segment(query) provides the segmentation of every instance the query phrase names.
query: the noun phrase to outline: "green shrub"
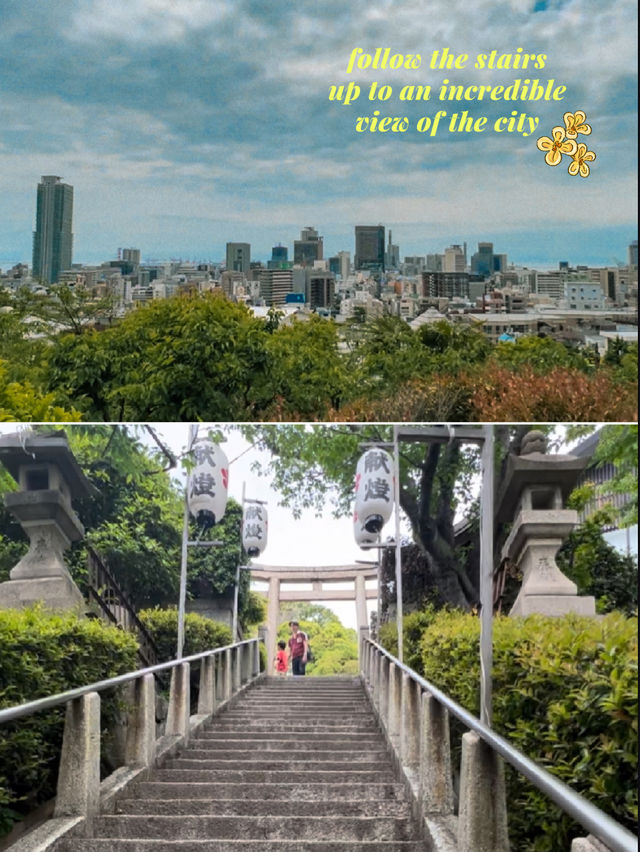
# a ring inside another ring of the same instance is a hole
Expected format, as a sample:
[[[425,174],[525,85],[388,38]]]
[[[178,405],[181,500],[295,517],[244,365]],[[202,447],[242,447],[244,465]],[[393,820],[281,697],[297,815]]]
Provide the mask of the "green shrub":
[[[183,655],[187,657],[212,649],[232,644],[232,635],[229,627],[213,620],[194,613],[188,613],[185,617]],[[176,659],[178,616],[178,612],[176,608],[165,609],[155,608],[139,611],[138,616],[150,633],[158,649],[158,662],[165,662]]]
[[[600,619],[569,616],[558,618],[531,616],[525,619],[499,618],[494,619],[493,726],[516,747],[631,830],[637,829],[637,618],[628,619],[615,612]],[[420,643],[423,675],[468,710],[479,714],[479,619],[469,615],[443,612],[423,631]],[[551,852],[569,848],[571,837],[586,833],[544,796],[510,769],[507,774],[511,847],[524,851]],[[455,746],[459,746],[460,727],[452,724]]]
[[[403,640],[404,660],[407,665],[419,674],[423,674],[420,641],[423,634],[427,627],[431,625],[438,613],[434,607],[428,605],[424,610],[411,612],[403,616]],[[380,630],[380,644],[392,654],[397,657],[398,644],[397,629],[397,621],[382,623]]]
[[[10,707],[110,678],[137,668],[137,642],[133,636],[100,621],[83,618],[72,614],[51,614],[38,607],[22,610],[0,610],[0,707]],[[0,835],[10,830],[12,824],[38,805],[54,796],[63,729],[64,706],[4,724],[0,728]],[[116,697],[101,693],[103,732],[116,712]]]

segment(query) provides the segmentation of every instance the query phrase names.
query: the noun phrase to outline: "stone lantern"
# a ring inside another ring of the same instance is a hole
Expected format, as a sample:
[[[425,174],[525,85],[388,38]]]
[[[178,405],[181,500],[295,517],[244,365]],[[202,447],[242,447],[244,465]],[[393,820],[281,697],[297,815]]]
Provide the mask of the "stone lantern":
[[[72,507],[72,499],[95,495],[97,491],[85,476],[70,450],[64,432],[60,431],[48,434],[12,434],[0,437],[0,460],[19,485],[19,491],[4,494],[4,501],[7,508],[20,523],[30,541],[29,551],[11,570],[9,580],[0,584],[0,608],[22,608],[41,600],[48,609],[63,610],[85,610],[85,601],[65,565],[64,552],[73,541],[80,540],[84,534],[84,529]]]
[[[572,612],[582,615],[595,615],[595,599],[590,596],[577,596],[577,586],[562,573],[556,564],[555,557],[563,542],[578,523],[578,513],[564,507],[567,499],[589,459],[566,454],[546,454],[546,437],[541,431],[533,430],[523,438],[520,455],[509,455],[504,483],[497,501],[497,519],[506,523],[513,520],[513,526],[502,550],[502,558],[507,559],[519,569],[523,577],[521,589],[509,615],[524,616],[534,613],[549,615],[561,615]]]

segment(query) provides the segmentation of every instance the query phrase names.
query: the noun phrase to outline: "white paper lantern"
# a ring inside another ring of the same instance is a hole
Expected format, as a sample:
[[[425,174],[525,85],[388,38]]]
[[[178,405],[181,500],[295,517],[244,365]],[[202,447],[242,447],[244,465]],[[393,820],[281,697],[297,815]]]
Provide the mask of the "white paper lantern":
[[[379,538],[378,534],[369,532],[364,526],[361,519],[358,517],[357,512],[354,512],[353,520],[354,524],[353,530],[356,543],[359,547],[364,548],[369,545],[377,544]]]
[[[355,490],[355,515],[359,520],[363,528],[370,534],[377,534],[389,519],[393,510],[395,496],[394,491],[393,460],[391,455],[384,450],[376,448],[371,448],[362,455],[357,463]]]
[[[188,505],[190,514],[196,519],[199,525],[208,527],[220,522],[224,515],[227,501],[228,483],[228,461],[226,455],[219,446],[207,438],[199,438],[192,444],[192,454],[195,465],[190,474],[188,488]]]
[[[266,506],[262,503],[246,501],[244,505],[242,532],[242,544],[244,549],[249,557],[255,557],[260,555],[266,547],[268,530],[268,515]]]

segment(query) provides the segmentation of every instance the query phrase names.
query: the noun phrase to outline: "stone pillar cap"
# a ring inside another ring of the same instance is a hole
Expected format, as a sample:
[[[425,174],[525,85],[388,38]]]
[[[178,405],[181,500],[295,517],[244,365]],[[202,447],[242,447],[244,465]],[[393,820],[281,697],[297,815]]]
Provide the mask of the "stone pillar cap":
[[[66,435],[62,429],[48,434],[30,434],[26,436],[16,433],[0,436],[0,461],[17,481],[19,474],[19,469],[22,465],[31,463],[35,464],[48,463],[57,466],[69,487],[73,498],[93,497],[99,492],[88,479],[80,467],[69,447]]]
[[[564,502],[576,485],[580,474],[589,464],[589,458],[565,454],[548,454],[536,452],[521,456],[511,454],[508,458],[504,480],[496,502],[497,521],[506,522],[512,521],[514,512],[524,488],[530,486],[558,486],[561,491]]]

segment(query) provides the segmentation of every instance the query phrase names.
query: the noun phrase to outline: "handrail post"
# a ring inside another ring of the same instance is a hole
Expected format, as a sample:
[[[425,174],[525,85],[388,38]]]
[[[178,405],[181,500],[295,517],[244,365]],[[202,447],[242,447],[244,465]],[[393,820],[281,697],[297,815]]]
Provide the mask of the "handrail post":
[[[375,706],[381,714],[382,688],[382,673],[384,656],[374,648],[375,653],[374,670],[374,696]]]
[[[100,697],[96,691],[67,702],[62,748],[59,767],[57,792],[54,817],[64,817],[81,816],[86,818],[88,832],[91,832],[91,820],[98,813],[100,780]]]
[[[252,645],[252,657],[253,663],[252,672],[252,676],[255,680],[260,674],[260,643],[259,639],[255,639]]]
[[[240,662],[240,646],[235,645],[232,650],[232,676],[231,680],[232,690],[232,695],[236,694],[239,691],[241,683]]]
[[[223,659],[224,663],[223,668],[223,700],[228,700],[231,698],[233,691],[232,668],[232,650],[229,648],[224,651],[224,655]]]
[[[419,686],[410,675],[405,672],[402,675],[402,717],[400,733],[400,752],[401,762],[410,773],[415,772],[420,763],[420,700],[421,690]]]
[[[460,801],[458,827],[458,852],[509,852],[504,766],[498,754],[474,732],[466,732],[462,738],[462,750],[460,780]]]
[[[381,655],[380,666],[380,701],[379,710],[380,716],[385,728],[388,728],[389,696],[389,683],[390,661],[386,656]]]
[[[214,656],[211,654],[200,661],[200,673],[197,711],[198,715],[211,715],[214,710]]]
[[[396,752],[399,751],[402,716],[402,701],[401,672],[394,662],[389,665],[389,687],[388,720],[387,729],[389,738]]]
[[[422,812],[425,817],[431,814],[450,815],[454,810],[454,805],[448,712],[429,692],[423,692],[421,697],[420,724],[420,758],[419,781],[419,799]]]
[[[172,668],[168,713],[166,724],[166,735],[178,735],[184,739],[185,745],[188,741],[189,733],[190,701],[190,663],[182,663]]]
[[[134,766],[152,767],[155,761],[156,731],[155,682],[153,674],[147,674],[135,680],[130,686],[128,701],[131,707],[128,720],[125,750],[125,765]]]

